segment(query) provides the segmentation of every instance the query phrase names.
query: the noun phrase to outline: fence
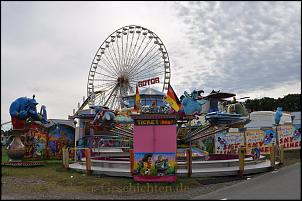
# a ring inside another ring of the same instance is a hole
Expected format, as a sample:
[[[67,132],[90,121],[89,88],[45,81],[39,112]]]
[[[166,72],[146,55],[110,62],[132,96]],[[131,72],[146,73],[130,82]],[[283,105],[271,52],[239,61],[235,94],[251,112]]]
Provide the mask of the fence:
[[[274,144],[272,144],[270,148],[270,152],[269,155],[271,167],[274,169],[275,168],[277,159],[278,159],[279,163],[282,164],[284,163],[284,147],[282,144],[280,147]],[[244,168],[247,162],[245,162],[245,156],[247,152],[247,149],[257,148],[255,147],[251,147],[241,146],[239,149],[239,169],[238,173],[241,177],[242,176],[244,172]]]
[[[68,151],[73,150],[74,150],[75,155],[74,160],[74,162],[77,162],[77,157],[76,152],[79,150],[84,150],[85,152],[85,158],[86,170],[86,174],[89,175],[91,174],[91,149],[89,148],[63,148],[63,158],[62,163],[63,161],[63,166],[67,169],[69,168],[69,164],[71,160],[72,161],[69,156],[70,152]]]

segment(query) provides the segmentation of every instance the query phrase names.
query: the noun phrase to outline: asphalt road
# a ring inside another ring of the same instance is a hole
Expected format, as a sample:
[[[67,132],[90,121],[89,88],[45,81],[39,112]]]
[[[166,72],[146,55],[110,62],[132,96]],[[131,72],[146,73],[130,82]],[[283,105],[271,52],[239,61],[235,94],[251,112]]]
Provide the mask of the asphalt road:
[[[300,162],[293,165],[284,167],[274,171],[258,176],[254,178],[248,179],[234,185],[223,188],[213,192],[195,197],[192,199],[210,199],[225,200],[238,199],[242,200],[261,199],[297,199],[301,200],[301,164]]]

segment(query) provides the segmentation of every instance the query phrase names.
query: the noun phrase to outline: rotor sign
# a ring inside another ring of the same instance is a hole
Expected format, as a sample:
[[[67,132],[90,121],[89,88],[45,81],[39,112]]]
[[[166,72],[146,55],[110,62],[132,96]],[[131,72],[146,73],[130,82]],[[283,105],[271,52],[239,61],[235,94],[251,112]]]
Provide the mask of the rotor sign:
[[[147,79],[149,80],[138,81],[138,87],[142,87],[148,85],[159,83],[159,77],[154,77],[156,78]]]

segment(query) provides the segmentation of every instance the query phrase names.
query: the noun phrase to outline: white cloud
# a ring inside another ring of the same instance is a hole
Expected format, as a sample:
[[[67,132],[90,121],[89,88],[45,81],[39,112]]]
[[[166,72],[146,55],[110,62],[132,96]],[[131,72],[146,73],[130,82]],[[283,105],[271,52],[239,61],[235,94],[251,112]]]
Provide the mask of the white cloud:
[[[35,93],[38,102],[47,106],[49,118],[66,118],[86,94],[87,77],[91,63],[95,53],[101,44],[112,32],[121,27],[133,24],[143,26],[155,32],[163,41],[168,51],[172,70],[171,83],[179,96],[186,90],[203,89],[208,93],[213,89],[237,93],[241,96],[249,95],[256,98],[263,96],[280,97],[289,93],[301,93],[301,2],[295,2],[1,2],[1,122],[9,120],[8,108],[12,101],[21,96],[31,96]]]

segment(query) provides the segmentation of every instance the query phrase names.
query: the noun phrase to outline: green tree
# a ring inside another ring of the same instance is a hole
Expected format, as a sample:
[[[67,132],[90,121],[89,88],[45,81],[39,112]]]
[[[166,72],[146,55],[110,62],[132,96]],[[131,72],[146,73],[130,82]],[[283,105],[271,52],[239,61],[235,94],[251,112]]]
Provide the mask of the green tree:
[[[300,105],[301,94],[289,94],[281,98],[276,99],[272,98],[266,97],[259,99],[249,99],[245,101],[245,105],[246,107],[250,112],[255,111],[275,111],[277,107],[282,107],[283,111],[287,111],[291,112],[296,111],[301,111],[301,103]]]

